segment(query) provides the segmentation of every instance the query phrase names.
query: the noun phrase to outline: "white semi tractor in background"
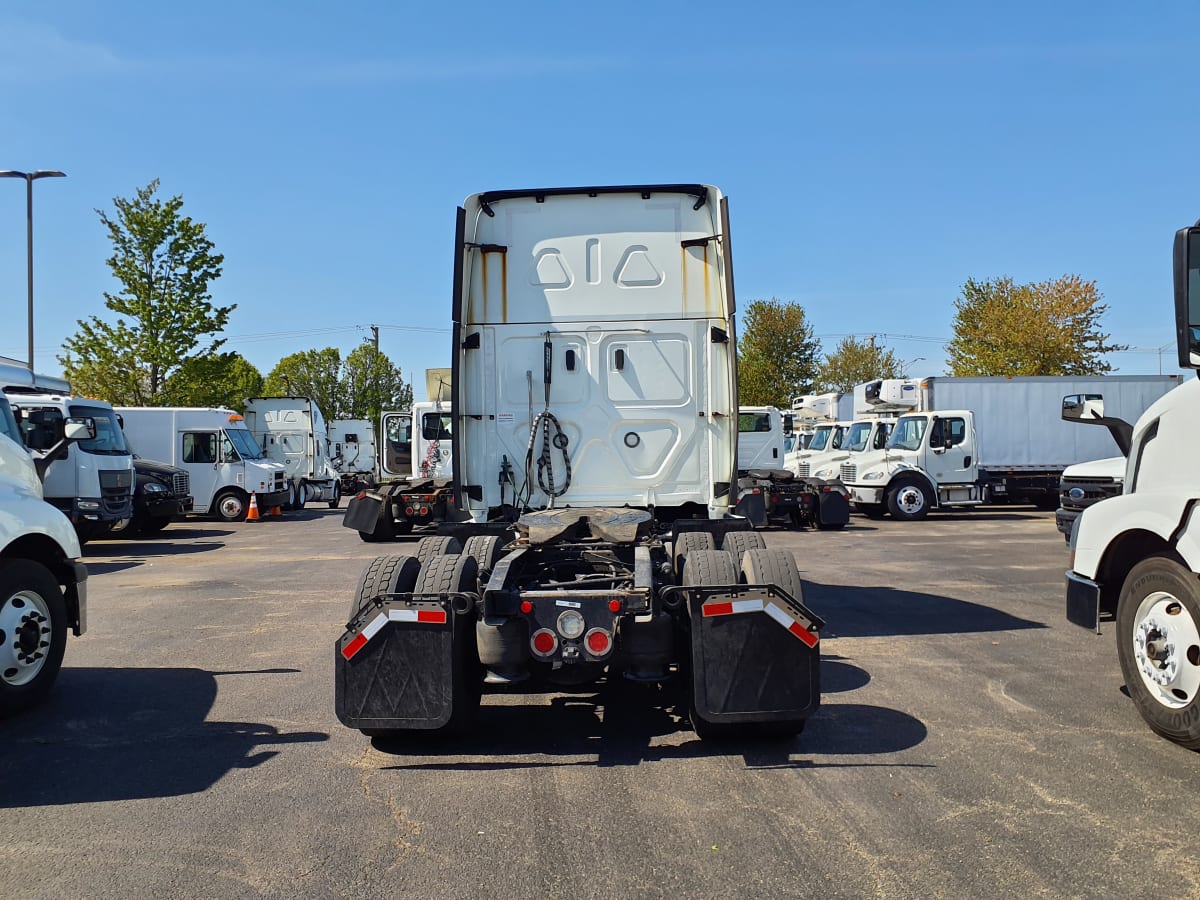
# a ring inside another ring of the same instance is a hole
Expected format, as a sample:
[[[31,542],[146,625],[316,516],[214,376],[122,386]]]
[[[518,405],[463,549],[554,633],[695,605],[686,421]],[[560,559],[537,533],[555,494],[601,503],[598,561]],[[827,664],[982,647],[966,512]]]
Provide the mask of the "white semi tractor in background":
[[[791,554],[767,548],[745,519],[731,517],[736,487],[736,338],[728,208],[717,188],[696,184],[501,191],[472,195],[459,210],[456,230],[453,321],[452,480],[458,518],[402,555],[377,558],[363,573],[335,648],[336,713],[343,723],[372,735],[465,729],[478,705],[483,685],[523,681],[578,685],[612,677],[674,686],[700,736],[760,730],[795,734],[819,704],[819,618],[802,605],[799,573]]]
[[[61,511],[43,500],[39,468],[23,441],[23,436],[7,399],[0,393],[0,716],[16,713],[43,699],[52,687],[63,661],[68,631],[79,637],[87,628],[87,569],[80,559],[81,547],[72,524]],[[60,440],[64,445],[95,438],[95,425],[88,417],[67,417]],[[42,377],[29,373],[28,386],[44,389],[55,385],[33,383]]]
[[[1143,719],[1157,734],[1192,749],[1200,749],[1200,464],[1196,461],[1200,439],[1200,380],[1191,378],[1150,405],[1133,425],[1121,495],[1088,506],[1075,522],[1070,543],[1070,566],[1066,576],[1066,618],[1098,633],[1102,618],[1115,622],[1116,647],[1127,691]],[[1175,234],[1174,273],[1177,342],[1180,368],[1200,369],[1200,222]],[[1126,418],[1107,390],[1096,389],[1065,398],[1061,408],[1065,418],[1087,423]]]
[[[869,517],[890,514],[904,520],[922,519],[933,508],[975,507],[985,502],[1007,501],[1033,503],[1051,508],[1057,501],[1060,478],[1067,465],[1111,455],[1112,439],[1101,430],[1074,428],[1060,420],[1061,398],[1066,393],[1107,393],[1115,415],[1133,418],[1178,383],[1174,376],[1082,376],[1078,377],[996,377],[974,378],[931,377],[919,380],[883,380],[879,386],[877,408],[897,413],[897,422],[885,448],[842,463],[841,477],[858,509]]]
[[[328,421],[328,453],[331,465],[339,477],[341,496],[354,496],[360,491],[374,486],[379,476],[375,425],[369,419],[336,419]]]
[[[288,502],[290,494],[287,467],[266,457],[239,413],[226,408],[164,407],[117,407],[131,441],[141,454],[185,470],[189,476],[190,489],[194,499],[193,512],[215,516],[226,521],[245,520],[253,494],[261,512]]]
[[[72,396],[67,381],[29,373],[28,368],[0,362],[0,384],[10,403],[26,447],[44,460],[44,499],[57,507],[71,520],[81,543],[100,536],[116,525],[132,517],[135,476],[133,457],[113,408],[106,402]],[[66,420],[88,418],[93,424],[93,435],[84,439],[61,444]],[[55,446],[61,448],[49,458],[45,454]]]
[[[328,434],[323,413],[314,401],[307,397],[274,396],[247,398],[243,414],[245,424],[266,457],[285,466],[290,494],[285,505],[288,509],[302,508],[310,501],[328,503],[330,508],[338,508],[341,496],[341,481],[330,460]]]

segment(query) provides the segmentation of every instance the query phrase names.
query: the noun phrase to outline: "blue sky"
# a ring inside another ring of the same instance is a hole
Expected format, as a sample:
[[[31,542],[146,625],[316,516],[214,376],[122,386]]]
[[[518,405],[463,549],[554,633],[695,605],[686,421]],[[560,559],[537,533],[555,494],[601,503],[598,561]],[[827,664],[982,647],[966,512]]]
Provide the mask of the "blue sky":
[[[448,365],[454,209],[476,190],[560,185],[705,181],[730,196],[738,302],[773,297],[801,303],[828,351],[846,334],[875,334],[918,374],[941,374],[958,289],[969,276],[1041,280],[1072,272],[1097,281],[1110,307],[1104,323],[1115,340],[1140,349],[1110,358],[1123,374],[1175,372],[1170,253],[1173,232],[1200,216],[1194,50],[1200,7],[1184,3],[785,3],[425,4],[418,13],[394,3],[101,3],[8,1],[0,34],[0,169],[62,169],[69,177],[35,184],[35,361],[40,371],[57,372],[56,354],[80,317],[109,314],[101,294],[117,288],[104,262],[111,249],[94,212],[159,177],[164,195],[178,194],[227,258],[213,298],[238,305],[226,330],[229,344],[266,373],[283,355],[317,346],[352,350],[379,324],[382,349],[421,385],[426,367]],[[0,356],[26,357],[24,182],[0,180]]]

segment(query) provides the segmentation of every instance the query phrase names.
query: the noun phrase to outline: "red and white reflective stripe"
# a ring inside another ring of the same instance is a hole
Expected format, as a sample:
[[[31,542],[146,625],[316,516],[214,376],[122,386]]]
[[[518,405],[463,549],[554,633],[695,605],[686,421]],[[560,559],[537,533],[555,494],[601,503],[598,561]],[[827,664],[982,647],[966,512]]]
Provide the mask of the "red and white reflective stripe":
[[[447,620],[447,612],[442,609],[393,609],[386,612],[382,612],[368,623],[357,636],[348,643],[340,652],[347,661],[358,653],[388,622],[411,622],[435,624],[444,624]]]
[[[807,646],[811,648],[815,647],[819,641],[819,636],[775,603],[763,601],[762,599],[748,599],[744,600],[717,602],[704,604],[701,608],[704,618],[751,612],[764,612],[798,638]]]

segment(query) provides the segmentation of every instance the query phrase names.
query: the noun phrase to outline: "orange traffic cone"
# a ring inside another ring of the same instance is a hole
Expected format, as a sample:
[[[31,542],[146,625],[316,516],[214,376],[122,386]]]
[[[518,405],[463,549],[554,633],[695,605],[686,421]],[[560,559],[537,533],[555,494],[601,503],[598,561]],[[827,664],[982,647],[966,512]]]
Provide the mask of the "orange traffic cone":
[[[246,516],[246,521],[259,521],[261,518],[258,507],[255,493],[251,492],[250,503]]]
[[[270,513],[270,517],[281,517],[282,515],[281,507],[278,505],[276,505],[271,508]]]

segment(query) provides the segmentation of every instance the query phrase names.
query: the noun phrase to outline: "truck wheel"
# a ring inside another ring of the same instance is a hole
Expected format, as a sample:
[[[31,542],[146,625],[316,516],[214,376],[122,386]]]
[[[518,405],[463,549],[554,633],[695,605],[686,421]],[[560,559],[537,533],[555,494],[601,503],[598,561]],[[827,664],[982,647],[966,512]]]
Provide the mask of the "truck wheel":
[[[673,556],[674,568],[677,579],[682,579],[688,555],[698,551],[715,551],[715,542],[711,533],[699,531],[687,531],[675,535],[673,545]]]
[[[295,509],[296,492],[294,483],[289,481],[287,489],[288,491],[286,500],[283,505],[284,509],[289,511]]]
[[[476,535],[468,538],[463,547],[463,553],[473,557],[477,563],[481,588],[485,585],[486,580],[494,569],[496,564],[503,555],[503,544],[497,535]]]
[[[66,644],[66,605],[60,588],[54,577],[43,565],[30,560],[13,559],[0,562],[0,715],[10,714],[40,701],[49,691],[60,669]]]
[[[217,517],[225,522],[235,522],[244,520],[248,509],[248,500],[245,494],[235,489],[228,489],[219,493],[215,499],[213,508]]]
[[[913,481],[904,481],[889,488],[887,495],[887,508],[894,518],[904,521],[910,521],[922,519],[928,514],[933,502],[930,490],[924,483]]]
[[[405,593],[412,592],[419,576],[421,566],[420,561],[410,556],[399,555],[377,558],[371,561],[363,571],[358,583],[355,595],[352,599],[349,618],[353,619],[362,608],[375,597],[385,593]]]
[[[329,509],[337,509],[339,506],[341,498],[341,491],[339,483],[335,482],[333,486],[333,495],[329,502]]]
[[[761,534],[751,531],[731,531],[726,533],[722,541],[722,549],[731,553],[736,563],[740,565],[744,554],[748,550],[765,548],[765,542]]]
[[[1127,688],[1141,715],[1152,730],[1169,740],[1191,749],[1200,749],[1200,583],[1195,575],[1171,558],[1156,556],[1140,561],[1126,577],[1119,600],[1116,620],[1118,655]]]
[[[302,481],[296,489],[295,509],[303,509],[308,501],[308,487],[307,483]]]
[[[732,585],[738,582],[738,569],[732,553],[725,550],[700,549],[689,551],[683,565],[681,583],[686,586]],[[706,740],[729,738],[737,733],[735,726],[711,722],[703,718],[694,707],[695,689],[689,686],[688,692],[689,714],[693,728],[699,738]]]
[[[462,546],[458,540],[451,536],[439,535],[422,538],[417,544],[414,555],[424,564],[436,557],[444,555],[456,555],[462,553]]]
[[[481,700],[483,674],[475,641],[476,616],[473,611],[467,615],[453,614],[455,666],[456,670],[453,688],[453,711],[449,722],[435,733],[439,734],[462,734],[469,730],[474,721]],[[443,594],[448,593],[471,593],[477,590],[478,568],[474,557],[460,553],[452,555],[435,556],[423,564],[414,589],[415,593]]]
[[[748,584],[774,584],[799,602],[803,602],[801,579],[794,559],[790,553],[775,549],[753,549],[747,551],[741,561],[742,582]]]

